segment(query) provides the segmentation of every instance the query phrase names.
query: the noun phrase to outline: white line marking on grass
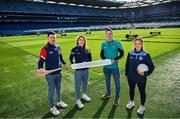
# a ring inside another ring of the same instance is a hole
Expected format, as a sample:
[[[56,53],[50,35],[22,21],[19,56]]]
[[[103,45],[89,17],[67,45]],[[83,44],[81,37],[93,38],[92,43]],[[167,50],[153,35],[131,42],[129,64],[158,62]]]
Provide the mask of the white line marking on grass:
[[[102,75],[104,74],[102,73],[96,73],[101,76]]]

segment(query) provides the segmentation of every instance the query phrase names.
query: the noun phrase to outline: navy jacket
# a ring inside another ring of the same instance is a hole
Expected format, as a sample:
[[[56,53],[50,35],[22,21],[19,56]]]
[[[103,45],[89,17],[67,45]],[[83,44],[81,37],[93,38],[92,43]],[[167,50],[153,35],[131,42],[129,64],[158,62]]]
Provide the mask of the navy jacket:
[[[71,51],[71,53],[69,59],[72,65],[73,64],[74,64],[73,58],[75,58],[75,63],[89,62],[93,60],[92,59],[91,52],[90,51],[88,52],[85,51],[85,49],[80,47],[81,46],[78,46],[74,47]],[[87,69],[86,67],[85,69]]]
[[[66,64],[66,63],[63,59],[61,52],[60,46],[56,44],[54,45],[52,45],[48,43],[48,44],[41,49],[41,51],[38,64],[38,69],[41,68],[43,68],[44,61],[45,63],[45,68],[46,70],[50,70],[55,69],[61,67],[62,64]],[[55,73],[59,73],[57,72],[59,71],[55,72]]]
[[[133,50],[129,52],[127,58],[125,68],[125,75],[129,77],[127,78],[131,80],[143,79],[147,79],[147,75],[148,76],[152,73],[154,69],[154,65],[149,54],[143,50],[142,50],[139,52],[138,52],[134,50]],[[144,73],[144,76],[139,75],[137,71],[137,67],[139,64],[143,64],[142,63],[147,65],[149,69],[148,71]]]

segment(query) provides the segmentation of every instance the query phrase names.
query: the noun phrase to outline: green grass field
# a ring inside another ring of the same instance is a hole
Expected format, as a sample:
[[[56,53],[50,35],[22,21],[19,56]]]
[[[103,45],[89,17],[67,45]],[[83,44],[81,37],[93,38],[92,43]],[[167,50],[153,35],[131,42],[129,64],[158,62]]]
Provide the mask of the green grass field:
[[[85,108],[82,110],[78,110],[75,104],[74,87],[73,70],[70,69],[69,55],[71,50],[76,45],[76,39],[78,35],[86,35],[88,42],[88,46],[91,48],[93,60],[97,60],[101,58],[99,56],[101,44],[104,41],[105,37],[104,31],[97,31],[87,35],[83,32],[69,33],[63,37],[57,34],[57,43],[62,47],[63,56],[67,63],[69,68],[68,70],[63,70],[62,94],[62,99],[70,106],[65,109],[60,109],[60,113],[59,118],[104,118],[133,118],[142,117],[149,118],[180,117],[180,65],[180,41],[180,28],[164,28],[160,30],[162,35],[150,37],[149,32],[152,30],[137,29],[136,32],[138,35],[143,37],[145,50],[151,54],[156,67],[154,73],[149,77],[146,88],[147,92],[146,111],[144,115],[137,115],[136,111],[137,111],[139,103],[139,93],[136,89],[135,101],[136,105],[132,111],[126,111],[126,105],[129,100],[128,90],[129,90],[127,82],[124,78],[124,66],[127,54],[133,47],[133,41],[126,41],[125,36],[128,32],[128,30],[114,30],[114,39],[121,41],[125,51],[125,56],[119,63],[121,70],[121,91],[120,104],[117,108],[113,106],[114,98],[114,81],[112,80],[112,96],[110,100],[106,102],[102,102],[100,99],[101,95],[105,93],[105,85],[104,76],[102,73],[102,67],[94,68],[90,68],[90,77],[88,91],[88,95],[91,97],[92,101],[88,103],[85,103]],[[35,77],[35,71],[37,67],[38,56],[41,48],[47,43],[47,35],[32,35],[30,36],[18,36],[0,37],[0,118],[5,117],[54,117],[49,112],[49,107],[47,97],[47,83],[44,78],[40,80]]]

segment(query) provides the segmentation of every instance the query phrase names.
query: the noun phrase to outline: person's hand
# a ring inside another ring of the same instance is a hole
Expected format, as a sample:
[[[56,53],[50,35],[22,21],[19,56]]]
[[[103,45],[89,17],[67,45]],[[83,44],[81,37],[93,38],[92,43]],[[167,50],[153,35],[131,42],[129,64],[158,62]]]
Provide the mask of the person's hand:
[[[129,77],[125,76],[125,80],[128,80],[128,78]]]
[[[117,60],[112,59],[111,61],[111,65],[112,64]]]
[[[64,69],[67,69],[67,64],[64,64]]]
[[[144,76],[144,72],[138,72],[139,75]]]
[[[36,76],[39,78],[43,78],[41,77],[45,76],[45,70],[41,68],[36,70]]]
[[[39,69],[37,69],[35,73],[35,74],[38,78],[39,74]]]

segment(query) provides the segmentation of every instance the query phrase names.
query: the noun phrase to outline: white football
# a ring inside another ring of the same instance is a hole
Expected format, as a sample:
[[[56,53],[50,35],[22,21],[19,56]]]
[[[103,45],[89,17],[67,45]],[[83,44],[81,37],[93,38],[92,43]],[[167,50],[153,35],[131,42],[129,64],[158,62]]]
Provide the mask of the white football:
[[[149,70],[148,66],[145,64],[139,64],[137,67],[137,72],[145,72]]]

